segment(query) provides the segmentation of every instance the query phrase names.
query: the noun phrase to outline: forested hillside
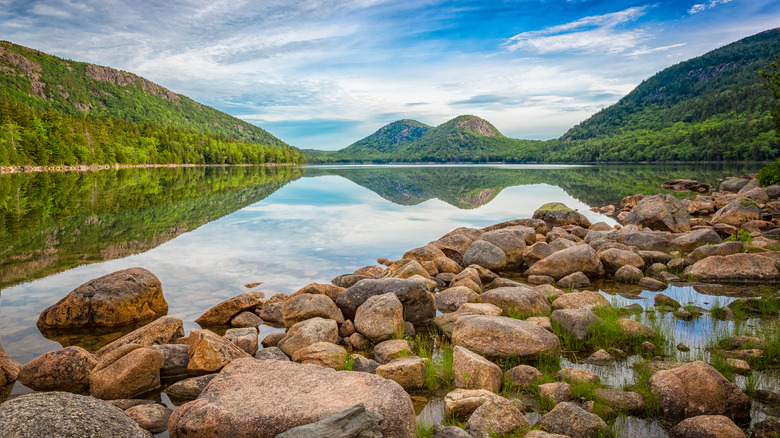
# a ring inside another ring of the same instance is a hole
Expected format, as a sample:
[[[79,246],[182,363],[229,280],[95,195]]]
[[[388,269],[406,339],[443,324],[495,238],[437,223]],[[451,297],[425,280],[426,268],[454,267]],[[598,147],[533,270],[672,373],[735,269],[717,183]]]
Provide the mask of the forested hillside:
[[[96,65],[62,59],[7,42],[0,42],[0,165],[142,164],[195,163],[232,163],[303,162],[304,154],[260,128],[175,93],[136,75]]]

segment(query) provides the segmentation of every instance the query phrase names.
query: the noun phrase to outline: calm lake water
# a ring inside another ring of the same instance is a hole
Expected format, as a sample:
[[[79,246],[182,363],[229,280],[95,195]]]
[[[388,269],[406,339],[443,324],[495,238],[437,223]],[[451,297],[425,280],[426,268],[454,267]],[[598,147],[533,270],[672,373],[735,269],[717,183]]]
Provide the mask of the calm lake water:
[[[621,166],[462,165],[454,166],[356,166],[160,168],[0,175],[0,342],[11,357],[23,364],[43,353],[61,348],[59,343],[42,337],[35,324],[41,311],[84,282],[119,269],[141,266],[158,275],[172,314],[183,319],[186,330],[198,327],[193,321],[207,309],[221,301],[244,292],[246,283],[263,282],[257,289],[269,296],[278,292],[290,293],[311,282],[328,282],[336,276],[376,262],[380,256],[398,260],[406,250],[423,245],[460,226],[479,228],[510,219],[528,217],[543,203],[557,201],[579,210],[593,222],[617,223],[613,218],[589,211],[589,207],[620,203],[620,198],[637,193],[664,192],[659,184],[674,178],[690,178],[716,185],[721,178],[757,171],[755,166],[671,165]],[[691,287],[672,287],[666,293],[700,305],[714,298]],[[625,298],[614,294],[615,300],[652,302],[652,292]],[[690,331],[693,339],[711,329],[681,325],[675,330]],[[725,304],[734,291],[724,291],[721,304]],[[689,192],[677,196],[694,197]]]

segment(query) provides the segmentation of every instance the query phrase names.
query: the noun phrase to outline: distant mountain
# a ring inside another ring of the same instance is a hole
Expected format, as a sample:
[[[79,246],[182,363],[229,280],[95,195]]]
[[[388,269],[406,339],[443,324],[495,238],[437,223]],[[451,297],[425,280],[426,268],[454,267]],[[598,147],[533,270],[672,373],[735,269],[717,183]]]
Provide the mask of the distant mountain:
[[[49,164],[77,164],[214,163],[277,162],[301,161],[303,157],[299,151],[260,128],[176,93],[134,74],[102,66],[63,59],[2,40],[0,44],[0,165]]]
[[[434,127],[412,120],[400,120],[384,126],[369,136],[341,150],[332,152],[317,151],[310,155],[312,160],[324,162],[472,162],[501,160],[503,156],[525,143],[534,143],[533,141],[512,139],[504,136],[491,124],[485,120],[471,115],[463,115]]]

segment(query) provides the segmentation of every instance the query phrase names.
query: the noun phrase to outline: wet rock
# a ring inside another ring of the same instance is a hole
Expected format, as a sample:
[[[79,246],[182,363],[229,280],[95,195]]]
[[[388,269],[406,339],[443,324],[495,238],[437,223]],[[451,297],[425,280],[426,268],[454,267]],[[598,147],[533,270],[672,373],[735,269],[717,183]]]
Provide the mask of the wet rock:
[[[135,406],[125,410],[125,413],[144,429],[154,434],[161,433],[167,430],[169,418],[173,411],[164,405],[154,403]]]
[[[623,283],[630,284],[637,284],[644,276],[641,270],[634,266],[623,266],[617,270],[614,275],[616,281]]]
[[[169,396],[180,399],[189,400],[197,398],[211,381],[218,374],[208,374],[182,380],[171,385],[166,388],[165,391]]]
[[[499,366],[479,355],[470,351],[463,347],[455,346],[453,350],[453,368],[454,384],[456,388],[479,389],[485,389],[496,393],[500,390],[503,376],[503,373]]]
[[[284,302],[282,312],[285,328],[289,328],[301,321],[317,317],[334,320],[339,324],[344,323],[344,318],[339,309],[333,301],[325,295],[317,294],[301,294],[296,296],[292,296]]]
[[[698,281],[706,282],[743,283],[768,283],[780,280],[780,276],[774,259],[757,254],[749,253],[742,253],[725,256],[710,256],[685,269],[684,274]]]
[[[609,365],[615,362],[615,358],[610,354],[606,350],[600,349],[587,358],[584,363],[588,364],[601,365]]]
[[[360,372],[365,372],[374,374],[376,373],[376,369],[380,364],[373,360],[365,357],[359,354],[352,353],[351,357],[353,361],[353,371]]]
[[[258,332],[256,328],[252,327],[248,328],[238,328],[228,329],[225,333],[224,338],[250,355],[254,355],[258,349]]]
[[[330,368],[337,370],[341,370],[345,367],[346,351],[342,346],[327,342],[318,342],[297,350],[292,354],[292,361],[304,364],[310,364]]]
[[[5,437],[60,437],[64,438],[105,437],[147,438],[149,434],[120,409],[103,400],[64,392],[40,392],[38,393],[25,394],[0,404],[0,430]]]
[[[289,361],[290,359],[282,350],[277,347],[268,347],[259,350],[255,353],[254,357],[259,360],[278,360]]]
[[[164,363],[164,355],[158,351],[136,345],[130,344],[103,356],[93,370],[89,379],[90,391],[93,397],[107,400],[129,398],[151,391],[160,387],[160,370]]]
[[[18,381],[35,391],[64,391],[76,393],[89,393],[89,376],[98,362],[96,357],[80,347],[71,346],[63,349],[46,353],[25,364],[18,373]],[[4,374],[0,372],[0,377]],[[0,378],[0,383],[4,380]]]
[[[395,335],[403,333],[404,329],[404,322],[403,305],[394,293],[389,293],[381,295],[375,295],[370,297],[357,309],[354,321],[356,330],[369,339],[375,342],[380,342],[391,339]]]
[[[721,415],[702,415],[685,419],[678,424],[671,430],[670,435],[674,438],[699,438],[703,437],[714,438],[746,438],[745,434],[732,420],[725,416]]]
[[[423,388],[426,371],[426,364],[424,360],[416,356],[408,356],[393,359],[390,361],[377,367],[375,371],[376,375],[396,382],[407,391]]]
[[[559,280],[556,284],[558,287],[566,289],[582,288],[590,285],[590,282],[587,276],[581,272],[576,272],[566,276]]]
[[[467,423],[467,427],[471,435],[475,438],[488,438],[497,434],[510,434],[523,429],[530,427],[530,425],[521,412],[508,400],[492,400],[482,404],[473,412]]]
[[[286,335],[277,345],[286,355],[290,356],[299,349],[318,342],[323,342],[338,343],[338,325],[335,320],[327,319],[317,317],[302,321],[290,328]]]
[[[202,327],[225,326],[238,314],[245,311],[253,311],[264,301],[264,293],[257,291],[251,291],[231,298],[220,303],[209,309],[194,321]]]
[[[561,369],[556,375],[559,379],[572,383],[580,382],[583,383],[600,383],[600,379],[598,375],[591,371],[586,369],[566,367],[568,368]]]
[[[566,225],[576,225],[585,228],[589,228],[592,224],[585,216],[575,210],[567,207],[564,203],[552,202],[543,205],[535,211],[532,218],[544,221],[549,229]]]
[[[412,354],[409,342],[405,340],[389,340],[377,344],[374,348],[374,359],[380,364],[385,364],[396,358]]]
[[[87,282],[79,286],[55,304],[42,311],[36,325],[42,329],[99,328],[109,328],[118,327],[164,315],[168,310],[168,305],[164,298],[160,281],[153,273],[142,268],[135,267],[114,272]]]
[[[636,224],[651,229],[663,231],[669,231],[674,233],[685,232],[690,229],[690,215],[686,207],[672,195],[658,194],[660,195],[647,196],[637,203],[626,218],[624,222],[630,224]]]
[[[672,418],[685,418],[700,415],[726,415],[743,419],[750,418],[750,400],[736,385],[725,378],[714,368],[702,361],[697,361],[669,370],[659,371],[652,376],[648,382],[652,392],[660,401],[664,416]]]
[[[384,437],[395,438],[413,436],[416,430],[411,399],[398,384],[368,373],[338,372],[328,368],[277,361],[259,361],[252,359],[240,359],[229,364],[209,385],[199,398],[178,408],[169,420],[169,433],[172,438],[209,435],[214,436],[245,436],[250,434],[259,438],[273,437],[294,427],[309,424],[345,410],[357,404],[363,403],[367,411],[379,413],[384,419],[381,432]]]
[[[515,357],[521,360],[535,359],[543,355],[557,354],[560,344],[557,337],[539,326],[523,321],[510,318],[495,316],[467,315],[458,319],[455,324],[452,337],[453,345],[462,346],[478,354],[488,357]]]
[[[566,435],[572,438],[595,438],[601,433],[609,431],[609,426],[600,418],[596,415],[585,411],[573,403],[564,402],[556,405],[554,409],[542,416],[537,424],[541,425],[548,431],[553,433]]]
[[[523,316],[542,314],[549,313],[550,309],[546,296],[533,288],[526,286],[518,287],[506,287],[498,288],[487,291],[480,295],[480,303],[486,303],[493,304],[499,307],[504,315],[515,314]]]
[[[235,359],[247,357],[252,357],[242,349],[225,339],[208,330],[201,330],[193,329],[190,333],[188,343],[188,349],[189,361],[187,366],[189,373],[194,375],[205,374],[216,372]]]
[[[258,316],[254,313],[246,311],[240,313],[233,318],[230,322],[230,326],[234,328],[249,328],[256,327],[263,324],[263,320]]]
[[[343,313],[345,318],[354,320],[355,311],[370,297],[376,295],[382,295],[390,292],[395,293],[403,305],[406,320],[413,323],[415,327],[424,326],[430,323],[434,318],[436,311],[434,299],[426,286],[419,282],[411,280],[391,278],[363,280],[341,293],[335,302]]]
[[[708,184],[699,182],[694,180],[684,179],[677,179],[662,183],[662,188],[671,190],[680,191],[692,191],[702,193],[707,193],[711,190],[712,186]]]
[[[295,427],[279,435],[275,438],[307,438],[311,437],[324,438],[381,438],[381,423],[383,419],[382,415],[374,412],[366,411],[364,404],[358,404],[342,412],[327,417],[311,424]]]
[[[447,393],[444,399],[445,409],[445,417],[453,416],[454,417],[465,417],[470,415],[480,406],[486,402],[491,401],[500,401],[504,398],[485,389],[463,389],[459,388]]]
[[[556,252],[537,262],[526,271],[526,275],[547,275],[559,279],[576,272],[581,272],[588,276],[596,277],[600,277],[604,275],[604,269],[595,251],[590,245],[578,245],[577,246]]]
[[[463,303],[472,303],[476,302],[478,295],[470,289],[466,287],[459,286],[444,290],[435,295],[435,301],[437,309],[444,311],[456,311]]]
[[[164,360],[163,366],[160,370],[160,376],[162,380],[174,380],[186,377],[189,377],[187,367],[189,360],[188,349],[188,345],[184,344],[165,344],[161,345],[153,345],[148,347],[163,354]]]
[[[615,389],[599,388],[594,393],[596,399],[612,408],[622,411],[640,414],[646,409],[646,402],[643,395],[637,392],[616,390]]]
[[[170,316],[164,316],[127,334],[99,349],[95,354],[98,356],[102,356],[120,347],[131,344],[135,344],[147,347],[154,345],[170,344],[174,343],[180,338],[184,336],[182,320],[176,317]]]
[[[750,198],[740,197],[719,210],[714,214],[711,220],[712,224],[727,224],[735,227],[739,227],[752,220],[757,220],[761,219],[761,210],[757,203]]]
[[[575,339],[581,341],[587,338],[590,328],[604,322],[590,309],[566,309],[553,311],[551,315],[551,320],[559,325]]]
[[[552,310],[571,309],[593,309],[601,307],[611,307],[610,303],[598,292],[585,291],[579,292],[565,294],[553,301],[551,306]]]

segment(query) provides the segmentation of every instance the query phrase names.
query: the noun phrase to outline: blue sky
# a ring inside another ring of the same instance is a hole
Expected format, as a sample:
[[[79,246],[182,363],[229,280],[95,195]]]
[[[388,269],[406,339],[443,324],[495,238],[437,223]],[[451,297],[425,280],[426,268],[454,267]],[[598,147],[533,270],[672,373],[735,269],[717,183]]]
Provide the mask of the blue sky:
[[[517,138],[546,139],[559,136],[600,109],[616,102],[644,79],[669,66],[750,35],[780,26],[780,0],[600,1],[576,0],[508,0],[504,1],[368,0],[251,1],[113,0],[0,0],[0,38],[67,58],[100,64],[136,73],[175,91],[260,126],[293,145],[306,148],[340,149],[395,120],[409,117],[434,126],[462,114],[473,114],[489,120],[505,135]]]

